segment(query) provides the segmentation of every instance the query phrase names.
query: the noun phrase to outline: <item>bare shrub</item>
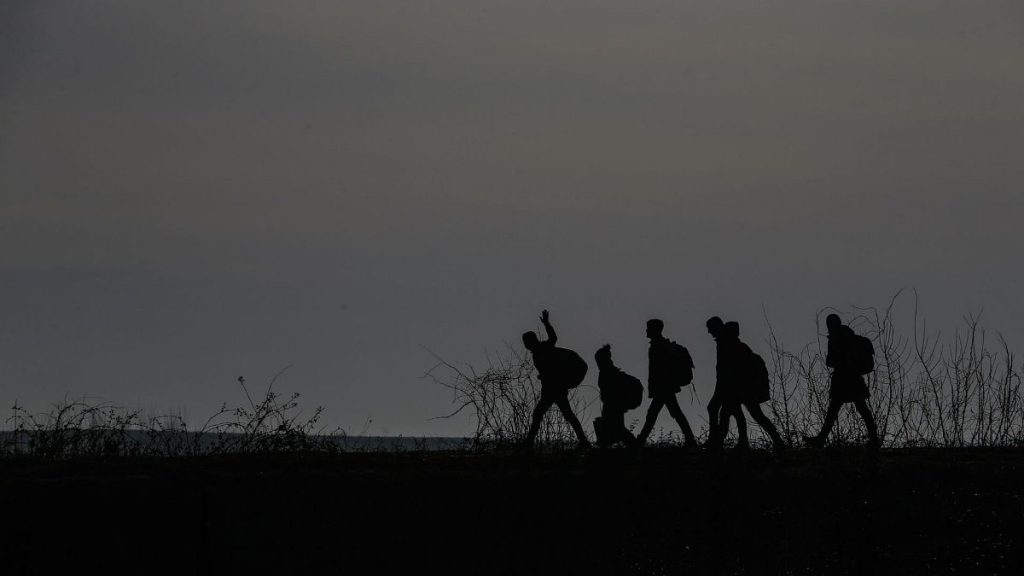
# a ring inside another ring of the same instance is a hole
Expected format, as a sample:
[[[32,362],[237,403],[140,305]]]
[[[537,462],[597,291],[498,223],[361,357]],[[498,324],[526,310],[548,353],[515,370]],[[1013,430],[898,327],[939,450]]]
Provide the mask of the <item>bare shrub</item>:
[[[181,414],[173,414],[143,417],[141,411],[87,398],[59,403],[46,412],[34,414],[17,405],[13,406],[0,452],[2,456],[47,459],[126,456],[193,456],[214,454],[286,451],[335,451],[341,446],[336,437],[322,434],[323,430],[316,427],[323,410],[320,406],[307,416],[299,409],[297,393],[282,397],[272,389],[284,369],[273,378],[260,401],[253,401],[243,377],[237,379],[249,403],[231,408],[226,403],[197,429],[190,429]]]
[[[1007,342],[999,335],[992,341],[976,316],[968,316],[948,340],[943,340],[940,333],[931,331],[919,316],[916,293],[914,301],[913,335],[908,338],[896,329],[893,315],[899,292],[884,309],[856,308],[849,323],[855,331],[872,339],[875,347],[876,370],[867,377],[871,395],[869,402],[885,446],[897,447],[929,446],[950,447],[983,446],[1020,446],[1024,440],[1024,400],[1021,393],[1021,372]],[[792,354],[778,339],[769,321],[768,357],[773,383],[769,409],[782,434],[791,442],[819,431],[827,407],[830,371],[824,364],[825,348],[822,318],[834,309],[824,309],[816,314],[817,341]],[[830,438],[833,444],[855,443],[866,434],[862,422],[851,406],[844,408]]]
[[[223,442],[219,449],[234,452],[306,451],[327,448],[321,435],[317,434],[316,426],[323,412],[323,407],[316,407],[311,415],[303,416],[298,404],[299,392],[286,396],[281,396],[272,389],[287,367],[271,379],[264,396],[256,403],[249,393],[244,377],[239,377],[238,381],[246,396],[248,404],[229,409],[226,405],[205,423],[203,430],[207,432],[215,432]]]
[[[450,418],[468,412],[474,427],[472,442],[475,447],[498,446],[520,443],[525,439],[532,421],[532,412],[541,396],[541,383],[536,377],[532,361],[527,351],[508,345],[499,355],[488,354],[484,368],[479,369],[467,363],[457,364],[451,363],[432,353],[438,362],[423,376],[450,391],[455,409],[441,418]],[[548,446],[564,446],[576,443],[575,434],[556,409],[552,409],[546,414],[537,437],[538,444]],[[574,411],[583,423],[588,420],[586,413],[590,403],[584,403],[581,393],[571,391],[570,401]]]
[[[772,379],[772,395],[766,410],[788,443],[799,444],[803,436],[818,434],[828,407],[831,369],[826,366],[827,341],[823,318],[834,311],[841,314],[855,331],[872,339],[875,350],[875,370],[865,378],[870,392],[869,404],[885,447],[919,447],[1024,446],[1024,396],[1021,389],[1022,371],[1003,336],[992,336],[981,326],[979,316],[968,316],[948,338],[930,330],[919,314],[916,291],[911,336],[899,329],[895,312],[903,294],[899,291],[883,308],[857,307],[847,311],[826,308],[815,313],[816,340],[793,352],[782,342],[765,314],[768,333],[766,362]],[[474,426],[473,442],[478,446],[518,442],[525,437],[541,389],[527,352],[508,346],[501,354],[488,356],[485,367],[479,370],[468,364],[453,364],[440,358],[426,376],[451,392],[455,410],[443,419],[468,412]],[[844,406],[829,438],[832,445],[849,445],[862,442],[867,432],[852,404]],[[573,437],[566,423],[552,412],[545,419],[539,438],[549,444],[568,444]],[[749,426],[754,442],[764,447],[770,443],[760,427]],[[587,409],[577,393],[574,397],[574,408],[580,416]],[[672,444],[674,437],[662,434],[659,441]],[[697,434],[706,436],[706,426]]]
[[[54,406],[50,412],[33,415],[17,404],[13,406],[10,421],[14,426],[6,441],[5,452],[16,455],[27,455],[47,459],[56,459],[74,456],[89,457],[100,457],[122,455],[136,455],[144,452],[141,443],[132,433],[140,427],[139,411],[128,410],[106,402],[91,403],[87,398],[74,401],[65,401]]]
[[[768,333],[766,362],[772,379],[772,396],[766,408],[787,443],[799,444],[803,436],[819,432],[828,406],[831,369],[824,364],[828,346],[823,319],[830,313],[839,312],[856,332],[872,339],[875,350],[875,370],[866,377],[870,394],[869,403],[885,447],[914,447],[1019,446],[1024,444],[1024,399],[1021,388],[1022,373],[1007,342],[999,334],[992,338],[976,316],[965,317],[961,326],[946,340],[919,318],[916,291],[911,337],[898,329],[894,313],[903,294],[899,292],[882,308],[856,307],[848,311],[826,308],[815,313],[816,340],[793,352],[782,342],[765,314]],[[489,355],[482,370],[468,364],[455,364],[441,359],[425,376],[450,391],[455,409],[443,419],[468,412],[474,427],[473,441],[476,447],[522,441],[530,425],[532,410],[540,396],[540,385],[527,352],[508,345],[500,355]],[[829,439],[834,446],[860,443],[867,435],[862,421],[851,404],[844,407]],[[568,425],[551,410],[544,421],[539,439],[546,444],[569,444],[573,437]],[[754,441],[763,447],[770,442],[759,426],[749,426]],[[582,418],[588,406],[577,393],[573,398],[574,408]],[[674,436],[662,434],[655,442],[674,443]],[[706,425],[697,434],[706,437]]]

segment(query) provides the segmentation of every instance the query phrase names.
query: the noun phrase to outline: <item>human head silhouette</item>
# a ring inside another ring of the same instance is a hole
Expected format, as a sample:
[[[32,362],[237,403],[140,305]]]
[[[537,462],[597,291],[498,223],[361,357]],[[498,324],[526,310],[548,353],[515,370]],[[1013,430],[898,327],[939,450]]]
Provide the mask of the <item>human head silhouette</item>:
[[[605,344],[596,351],[595,356],[595,360],[598,367],[602,369],[612,365],[610,344]]]
[[[828,330],[830,334],[838,330],[842,325],[841,319],[838,315],[833,313],[834,314],[829,314],[826,318],[826,325]]]
[[[707,320],[706,325],[708,333],[714,337],[714,338],[718,338],[721,333],[722,329],[724,325],[722,319],[717,316],[713,316]]]
[[[539,343],[538,337],[536,333],[532,331],[528,331],[523,333],[522,338],[524,345],[527,350],[533,351]]]
[[[663,331],[664,325],[663,321],[659,319],[649,319],[646,324],[646,334],[648,338],[652,339],[661,337]]]
[[[725,336],[731,339],[738,339],[740,332],[740,327],[738,322],[730,321],[725,323],[723,327],[723,332]]]

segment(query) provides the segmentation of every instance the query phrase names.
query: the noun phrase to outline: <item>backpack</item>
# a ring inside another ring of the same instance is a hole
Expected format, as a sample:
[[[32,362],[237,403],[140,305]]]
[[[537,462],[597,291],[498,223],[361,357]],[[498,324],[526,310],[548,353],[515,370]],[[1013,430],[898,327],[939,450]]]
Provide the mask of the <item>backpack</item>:
[[[862,335],[855,335],[852,340],[850,346],[850,357],[853,369],[857,374],[864,375],[869,374],[874,371],[875,367],[874,358],[875,353],[872,340]]]
[[[759,355],[750,350],[750,352],[747,362],[747,374],[745,379],[748,387],[746,396],[750,399],[759,403],[770,400],[770,376],[764,359]]]
[[[621,372],[621,381],[618,388],[621,402],[621,407],[625,410],[632,410],[637,408],[643,403],[644,387],[641,381],[637,378],[624,372]]]
[[[681,386],[689,385],[693,379],[693,371],[694,365],[691,357],[687,349],[675,342],[670,340],[668,343],[670,354],[669,372],[672,383]]]
[[[561,385],[566,389],[570,389],[575,388],[581,384],[584,379],[588,369],[587,363],[574,351],[563,348],[555,347],[552,351],[552,360],[551,364],[558,382]]]

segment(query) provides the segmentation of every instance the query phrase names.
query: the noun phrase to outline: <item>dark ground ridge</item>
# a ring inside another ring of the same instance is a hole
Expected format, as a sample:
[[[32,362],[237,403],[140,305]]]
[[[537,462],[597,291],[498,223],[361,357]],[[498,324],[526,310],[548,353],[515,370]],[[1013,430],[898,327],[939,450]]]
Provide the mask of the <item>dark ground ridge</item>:
[[[66,569],[125,568],[174,574],[336,573],[519,574],[878,574],[1018,574],[1024,566],[1021,537],[1024,532],[1024,449],[886,449],[875,455],[862,449],[791,450],[779,458],[765,451],[713,453],[669,448],[574,452],[402,452],[390,453],[229,455],[189,458],[127,458],[58,461],[0,460],[0,566],[9,574],[47,574]]]

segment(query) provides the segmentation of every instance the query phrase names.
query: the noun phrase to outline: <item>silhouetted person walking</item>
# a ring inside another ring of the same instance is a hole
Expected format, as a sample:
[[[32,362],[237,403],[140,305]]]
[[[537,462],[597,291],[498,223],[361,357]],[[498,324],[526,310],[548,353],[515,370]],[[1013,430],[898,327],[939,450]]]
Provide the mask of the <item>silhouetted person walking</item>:
[[[714,392],[708,404],[709,424],[709,437],[707,443],[708,448],[721,448],[728,431],[730,416],[736,418],[738,433],[737,447],[742,448],[749,447],[746,426],[746,420],[741,410],[738,389],[740,378],[735,375],[735,364],[729,362],[728,355],[729,342],[726,336],[725,325],[720,317],[714,316],[706,322],[707,330],[716,341],[716,382]]]
[[[677,422],[685,438],[685,447],[696,447],[697,443],[689,424],[678,403],[676,396],[683,386],[690,384],[693,376],[693,365],[692,360],[686,348],[664,337],[663,333],[664,323],[658,319],[652,319],[647,322],[646,333],[650,340],[649,359],[648,395],[652,400],[647,412],[645,423],[637,439],[638,445],[642,445],[648,438],[663,407],[667,407],[670,414]]]
[[[532,422],[525,443],[532,446],[544,416],[552,404],[557,405],[565,419],[576,433],[580,447],[589,447],[590,444],[578,419],[573,412],[568,399],[568,391],[581,383],[587,371],[587,364],[574,351],[556,347],[557,336],[549,320],[549,311],[543,310],[541,319],[547,334],[547,340],[541,342],[534,331],[525,332],[522,336],[524,345],[531,353],[542,386],[540,399],[532,414]]]
[[[722,360],[728,368],[727,380],[736,385],[730,387],[733,392],[728,395],[723,411],[727,413],[738,411],[740,403],[745,407],[753,420],[759,424],[772,440],[773,448],[777,451],[785,449],[785,444],[774,425],[761,409],[760,404],[770,400],[770,380],[766,365],[761,357],[753,352],[746,344],[739,340],[739,323],[730,321],[723,326],[722,335],[719,345],[723,351]]]
[[[644,389],[640,380],[624,372],[613,364],[610,345],[604,345],[594,354],[599,371],[598,385],[602,404],[601,416],[594,420],[594,425],[598,446],[607,447],[620,442],[630,445],[636,444],[636,437],[625,427],[624,416],[627,411],[637,408],[642,403]]]
[[[826,365],[833,368],[830,385],[830,401],[822,429],[817,436],[805,436],[804,440],[809,446],[822,447],[837,419],[843,403],[853,402],[857,411],[863,419],[869,436],[869,447],[876,449],[881,446],[875,421],[866,401],[869,396],[869,392],[863,376],[874,371],[874,350],[870,339],[856,334],[850,327],[843,325],[839,316],[835,314],[829,314],[826,319],[828,338]]]

